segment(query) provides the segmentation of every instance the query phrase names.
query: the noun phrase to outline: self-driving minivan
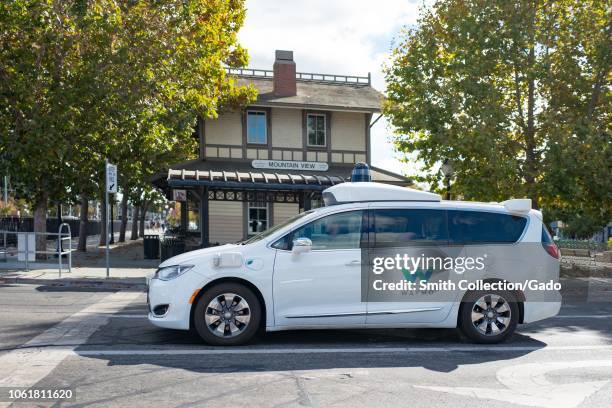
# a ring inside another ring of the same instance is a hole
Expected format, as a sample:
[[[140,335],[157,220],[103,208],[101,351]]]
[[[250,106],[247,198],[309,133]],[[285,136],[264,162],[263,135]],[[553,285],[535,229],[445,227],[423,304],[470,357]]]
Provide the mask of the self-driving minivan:
[[[558,251],[543,223],[541,212],[532,209],[530,199],[514,199],[499,203],[443,201],[438,194],[370,182],[347,182],[329,188],[323,192],[324,207],[304,212],[243,242],[188,252],[164,261],[148,283],[149,320],[156,326],[181,330],[195,329],[205,342],[216,345],[237,345],[246,343],[261,329],[268,331],[307,329],[372,328],[458,328],[467,338],[479,343],[496,343],[508,338],[519,324],[532,322],[556,315],[560,308]]]

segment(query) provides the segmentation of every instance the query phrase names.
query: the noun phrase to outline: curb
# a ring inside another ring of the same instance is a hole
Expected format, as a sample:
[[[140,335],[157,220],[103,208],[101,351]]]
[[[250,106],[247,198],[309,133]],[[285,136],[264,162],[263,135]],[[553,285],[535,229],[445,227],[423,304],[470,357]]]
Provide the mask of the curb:
[[[146,289],[146,279],[143,277],[141,282],[135,281],[128,282],[115,279],[84,279],[74,278],[52,279],[20,278],[22,277],[0,277],[0,284],[29,284],[50,286],[59,287],[73,287],[78,288],[109,289],[143,291]]]

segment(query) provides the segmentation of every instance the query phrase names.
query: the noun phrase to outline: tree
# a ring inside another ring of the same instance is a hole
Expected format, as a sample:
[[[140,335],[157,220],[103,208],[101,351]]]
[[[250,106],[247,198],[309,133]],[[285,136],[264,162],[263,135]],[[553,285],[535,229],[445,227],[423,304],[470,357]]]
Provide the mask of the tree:
[[[184,156],[191,143],[191,135],[196,116],[215,117],[218,107],[228,104],[243,104],[253,99],[255,89],[236,86],[233,80],[225,74],[224,65],[239,66],[246,64],[247,55],[237,42],[237,33],[244,19],[244,5],[242,0],[193,0],[116,2],[112,0],[75,1],[55,0],[17,0],[0,3],[0,166],[8,169],[22,196],[33,202],[36,232],[44,232],[48,200],[85,199],[102,196],[103,160],[107,158],[121,169],[136,163],[146,169],[138,173],[145,177],[153,166],[163,167],[164,161]],[[41,249],[45,243],[42,235],[36,246]]]
[[[584,230],[591,233],[612,218],[612,191],[609,117],[610,113],[610,49],[611,19],[604,0],[507,1],[501,0],[476,1],[444,0],[423,11],[417,28],[404,30],[386,72],[388,97],[383,108],[396,130],[395,144],[400,152],[415,153],[429,173],[421,178],[438,188],[442,175],[434,171],[443,160],[451,159],[454,167],[453,191],[465,198],[487,201],[527,196],[532,198],[536,206],[543,208],[548,219],[559,217],[570,223],[575,217],[588,224]]]

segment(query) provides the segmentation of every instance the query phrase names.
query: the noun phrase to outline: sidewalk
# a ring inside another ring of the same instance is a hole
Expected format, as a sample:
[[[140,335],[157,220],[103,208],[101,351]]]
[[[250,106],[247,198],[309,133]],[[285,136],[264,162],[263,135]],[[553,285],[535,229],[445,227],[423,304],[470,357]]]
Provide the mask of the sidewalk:
[[[110,277],[106,279],[106,269],[97,267],[79,267],[72,268],[72,272],[63,271],[60,279],[58,269],[39,269],[27,271],[0,271],[0,284],[41,284],[55,286],[65,286],[98,287],[122,289],[144,289],[146,286],[146,276],[154,273],[156,268],[111,268],[110,273]]]
[[[0,283],[20,283],[58,285],[64,286],[69,285],[88,287],[123,288],[144,289],[146,282],[146,276],[153,274],[160,263],[159,259],[150,260],[144,259],[142,239],[110,245],[110,277],[106,278],[105,247],[98,247],[99,236],[88,237],[87,252],[73,251],[72,256],[72,271],[68,272],[68,259],[64,256],[62,260],[63,268],[60,278],[58,259],[51,256],[47,261],[29,263],[29,271],[24,270],[24,263],[11,259],[6,262],[0,262]]]

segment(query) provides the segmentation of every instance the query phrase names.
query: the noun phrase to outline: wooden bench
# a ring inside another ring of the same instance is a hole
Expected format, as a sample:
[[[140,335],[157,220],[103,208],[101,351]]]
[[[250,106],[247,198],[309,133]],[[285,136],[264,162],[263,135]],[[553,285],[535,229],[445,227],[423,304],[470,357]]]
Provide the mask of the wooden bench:
[[[587,249],[579,249],[565,248],[561,248],[560,251],[562,256],[571,256],[576,257],[591,258],[592,254],[591,250]]]

